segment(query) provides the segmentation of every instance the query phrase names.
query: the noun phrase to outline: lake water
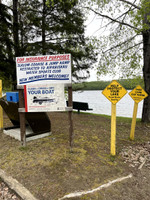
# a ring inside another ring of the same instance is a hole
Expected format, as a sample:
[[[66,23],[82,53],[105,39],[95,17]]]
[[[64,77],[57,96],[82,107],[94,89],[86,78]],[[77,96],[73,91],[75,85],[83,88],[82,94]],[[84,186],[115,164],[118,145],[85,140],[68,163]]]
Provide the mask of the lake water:
[[[85,111],[87,112],[99,114],[102,114],[111,115],[111,103],[102,93],[102,91],[93,90],[91,91],[77,91],[73,92],[73,101],[87,102],[89,104],[89,108],[91,108],[94,110],[90,111]],[[128,117],[132,118],[134,105],[134,101],[132,99],[129,95],[130,94],[126,94],[116,105],[116,115],[119,116]],[[141,101],[138,105],[137,119],[142,117],[142,113],[143,101]],[[130,92],[129,90],[128,92]]]

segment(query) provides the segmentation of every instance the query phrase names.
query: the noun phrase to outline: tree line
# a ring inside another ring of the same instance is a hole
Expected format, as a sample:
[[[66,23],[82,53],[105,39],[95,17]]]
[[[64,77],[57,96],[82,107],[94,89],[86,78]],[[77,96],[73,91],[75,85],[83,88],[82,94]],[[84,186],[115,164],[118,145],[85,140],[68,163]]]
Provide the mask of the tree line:
[[[90,82],[74,83],[73,85],[73,89],[74,91],[81,90],[103,90],[112,82],[110,81],[92,81]],[[137,85],[139,85],[144,88],[144,82],[143,78],[139,77],[135,77],[137,78],[127,79],[120,79],[116,81],[119,82],[125,89],[130,90],[134,89]]]

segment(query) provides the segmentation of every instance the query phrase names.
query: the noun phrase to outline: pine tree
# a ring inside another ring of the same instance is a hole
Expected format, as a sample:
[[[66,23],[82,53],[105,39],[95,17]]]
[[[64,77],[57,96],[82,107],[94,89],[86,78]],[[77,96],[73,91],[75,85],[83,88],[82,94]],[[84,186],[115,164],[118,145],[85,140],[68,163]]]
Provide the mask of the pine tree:
[[[84,16],[78,4],[77,0],[68,1],[55,0],[51,1],[47,4],[46,0],[29,0],[31,1],[23,0],[12,0],[12,6],[8,7],[0,3],[2,11],[0,12],[1,20],[0,29],[1,37],[0,35],[1,40],[0,44],[2,48],[0,53],[1,55],[1,71],[7,75],[7,73],[11,74],[14,82],[16,81],[16,76],[15,57],[20,56],[30,56],[47,54],[58,54],[71,53],[73,60],[72,75],[77,79],[84,79],[90,76],[89,70],[93,64],[96,60],[96,54],[92,46],[89,41],[84,35]]]
[[[79,7],[77,0],[67,1],[54,0],[47,5],[46,0],[38,1],[40,0],[32,0],[30,1],[20,1],[19,10],[19,14],[20,24],[22,24],[21,29],[20,27],[22,46],[22,55],[35,55],[56,54],[71,53],[73,60],[73,67],[72,71],[74,76],[78,79],[83,79],[89,77],[89,69],[93,64],[96,60],[96,54],[93,47],[90,43],[88,39],[84,35],[84,16]]]
[[[8,11],[8,7],[0,2],[0,75],[1,79],[10,79],[12,74],[14,74],[14,67],[13,67],[15,64],[13,56],[13,48],[12,33],[12,29],[11,16]]]

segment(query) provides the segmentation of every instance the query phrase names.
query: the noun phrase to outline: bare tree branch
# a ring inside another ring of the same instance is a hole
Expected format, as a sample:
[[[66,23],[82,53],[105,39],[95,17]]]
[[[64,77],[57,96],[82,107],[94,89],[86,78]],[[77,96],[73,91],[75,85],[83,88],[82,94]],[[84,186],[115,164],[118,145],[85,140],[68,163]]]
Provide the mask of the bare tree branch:
[[[136,2],[135,0],[134,3],[132,3],[126,0],[118,0],[120,1],[128,4],[140,10],[142,8],[134,4]]]
[[[139,34],[137,34],[132,37],[123,42],[118,44],[114,46],[109,49],[108,48],[105,52],[104,50],[104,53],[108,53],[107,52],[112,50],[123,45],[132,40],[137,36],[139,36]]]
[[[115,56],[114,58],[115,60],[118,56],[123,54],[129,50],[137,46],[138,46],[143,43],[142,41],[128,48]]]
[[[132,10],[132,11],[136,8],[132,9],[132,4],[129,9],[124,16],[122,22],[125,20],[127,14]],[[135,0],[134,0],[133,4],[134,3],[137,1]]]
[[[127,23],[119,21],[120,20],[114,19],[111,17],[107,15],[102,14],[98,12],[91,8],[87,7],[85,7],[85,8],[90,10],[96,14],[100,16],[108,19],[112,21],[113,22],[119,23],[119,24],[127,26],[133,29],[140,30],[138,28],[131,25]]]
[[[9,10],[13,11],[12,7],[2,3],[1,1],[0,3],[8,9],[11,9]]]
[[[104,28],[106,29],[108,25],[109,26],[112,22],[110,22],[105,25],[97,29],[93,34],[94,34],[100,30]],[[126,11],[126,12],[122,14],[118,17],[115,19],[118,19],[124,16],[125,15],[126,16],[129,11],[130,10]],[[103,33],[105,31],[104,29]],[[133,10],[136,8],[132,9]],[[103,21],[103,18],[102,19]],[[101,23],[102,25],[102,22]]]

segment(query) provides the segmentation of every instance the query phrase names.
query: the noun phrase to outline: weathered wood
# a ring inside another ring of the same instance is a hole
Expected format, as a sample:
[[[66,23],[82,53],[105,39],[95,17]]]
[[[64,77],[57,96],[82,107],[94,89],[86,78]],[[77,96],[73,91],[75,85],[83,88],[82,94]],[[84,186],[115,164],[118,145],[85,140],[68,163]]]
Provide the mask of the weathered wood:
[[[116,155],[116,104],[111,103],[111,155],[114,156]]]
[[[21,141],[21,145],[26,146],[26,132],[25,117],[25,113],[23,112],[19,112],[20,124],[20,133]],[[19,89],[19,107],[20,109],[25,107],[24,98],[23,90],[21,89]]]
[[[130,137],[131,140],[134,140],[134,136],[136,123],[137,112],[138,108],[138,103],[134,102],[134,108],[132,120],[131,126]]]
[[[70,147],[72,151],[73,145],[73,140],[74,136],[73,129],[73,115],[72,111],[70,111],[68,112],[69,122],[69,131],[70,143]],[[72,86],[70,87],[68,87],[68,106],[71,107],[72,107],[73,103],[72,102]]]
[[[0,107],[0,130],[4,129],[3,128],[3,110],[1,106]],[[0,80],[0,99],[2,96],[2,80]]]

